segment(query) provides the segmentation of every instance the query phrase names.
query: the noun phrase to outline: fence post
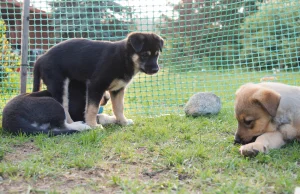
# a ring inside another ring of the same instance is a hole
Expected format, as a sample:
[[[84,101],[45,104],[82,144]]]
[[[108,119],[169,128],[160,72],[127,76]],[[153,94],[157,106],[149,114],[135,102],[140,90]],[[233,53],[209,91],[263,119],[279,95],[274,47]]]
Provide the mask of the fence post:
[[[26,93],[27,75],[28,57],[28,46],[29,28],[29,21],[30,17],[29,13],[30,5],[30,0],[25,0],[23,1],[22,18],[22,22],[21,41],[21,65],[20,69],[21,87],[21,93]]]

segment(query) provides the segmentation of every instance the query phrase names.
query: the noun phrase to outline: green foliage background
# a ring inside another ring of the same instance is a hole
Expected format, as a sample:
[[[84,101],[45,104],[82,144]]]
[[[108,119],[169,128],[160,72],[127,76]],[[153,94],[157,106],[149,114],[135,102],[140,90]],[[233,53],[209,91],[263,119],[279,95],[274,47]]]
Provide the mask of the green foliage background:
[[[243,35],[243,39],[239,39],[239,43],[243,46],[240,52],[240,57],[239,61],[242,66],[252,67],[258,70],[269,68],[294,68],[299,66],[300,40],[300,5],[299,1],[293,1],[281,0],[274,3],[265,4],[261,5],[258,12],[246,18],[245,22],[241,27],[241,35]]]
[[[277,68],[294,68],[299,66],[300,28],[300,4],[298,0],[274,0],[270,1],[262,0],[224,0],[218,1],[198,0],[194,1],[184,0],[176,4],[172,5],[174,12],[178,14],[178,17],[168,17],[163,15],[162,18],[165,22],[158,26],[162,34],[167,39],[169,51],[163,56],[168,65],[172,66],[171,70],[178,71],[186,71],[206,69],[212,69],[245,68],[255,70],[263,70]]]
[[[6,27],[4,21],[0,19],[0,93],[6,92],[11,93],[9,92],[14,92],[19,90],[19,86],[20,80],[19,76],[18,69],[20,66],[20,57],[14,53],[12,51],[10,44],[7,39],[6,36]]]
[[[55,43],[71,38],[88,38],[96,40],[105,40],[114,41],[122,39],[130,32],[132,24],[132,19],[131,8],[127,6],[123,6],[115,1],[114,0],[98,1],[93,0],[85,1],[76,0],[72,1],[59,0],[55,0],[48,3],[51,7],[52,20],[51,24],[55,29]]]
[[[197,92],[212,92],[221,97],[223,108],[232,108],[235,90],[242,84],[248,82],[257,82],[275,72],[277,73],[274,80],[288,84],[300,85],[297,77],[299,72],[300,49],[300,4],[298,0],[183,0],[176,3],[164,2],[160,5],[155,1],[151,2],[106,0],[108,1],[55,0],[45,1],[37,1],[50,7],[41,7],[49,17],[45,17],[48,21],[41,24],[37,16],[31,24],[36,26],[49,25],[46,30],[54,30],[54,37],[42,37],[48,40],[42,43],[36,43],[36,48],[45,48],[45,43],[49,47],[63,40],[76,37],[114,41],[124,38],[130,31],[153,31],[161,35],[165,40],[165,47],[160,57],[159,63],[162,68],[158,74],[151,76],[139,74],[128,88],[126,95],[125,111],[136,114],[157,115],[177,112],[182,114],[182,108],[190,96]],[[13,53],[5,35],[5,26],[3,20],[0,26],[1,32],[1,70],[0,78],[1,90],[3,94],[2,105],[19,91],[19,57]],[[28,92],[32,87],[32,72],[28,72]],[[105,110],[111,111],[109,107]]]

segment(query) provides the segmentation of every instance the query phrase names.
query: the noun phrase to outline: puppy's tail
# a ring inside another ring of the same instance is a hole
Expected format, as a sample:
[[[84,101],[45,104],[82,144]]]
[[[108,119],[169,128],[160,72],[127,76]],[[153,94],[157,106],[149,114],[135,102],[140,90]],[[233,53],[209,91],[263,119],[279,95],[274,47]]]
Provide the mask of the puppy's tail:
[[[40,71],[39,60],[37,60],[34,66],[34,70],[33,83],[33,92],[41,91],[40,90],[41,78]]]

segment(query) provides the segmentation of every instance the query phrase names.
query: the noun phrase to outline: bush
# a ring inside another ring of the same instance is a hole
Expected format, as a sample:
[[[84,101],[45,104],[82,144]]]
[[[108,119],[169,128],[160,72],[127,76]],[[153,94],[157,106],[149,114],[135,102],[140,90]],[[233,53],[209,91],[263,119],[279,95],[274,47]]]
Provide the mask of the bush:
[[[14,53],[6,37],[6,28],[5,24],[3,20],[0,20],[0,87],[1,92],[3,92],[7,90],[18,90],[20,81],[18,70],[20,66],[20,57]]]
[[[163,51],[163,53],[160,58],[160,64],[163,66],[168,67],[170,71],[175,72],[183,72],[196,70],[200,68],[198,64],[199,64],[199,60],[198,57],[193,55],[189,53],[190,47],[190,42],[188,38],[185,38],[178,35],[174,35],[173,37],[164,37],[165,41],[165,47]]]
[[[261,5],[257,13],[247,18],[242,26],[241,33],[243,37],[239,42],[244,46],[240,53],[240,57],[239,64],[244,67],[249,67],[258,70],[277,68],[291,68],[299,66],[300,50],[300,24],[299,20],[300,16],[300,5],[298,0],[280,0],[264,4]]]
[[[55,42],[57,43],[70,38],[80,38],[80,37],[93,39],[94,40],[108,40],[113,41],[123,39],[130,32],[130,28],[132,25],[132,11],[131,7],[121,5],[114,0],[104,1],[86,0],[88,1],[72,0],[56,0],[49,3],[52,8],[52,25],[55,29]]]
[[[245,18],[257,11],[256,0],[228,0],[224,1],[198,0],[183,0],[176,4],[170,4],[173,8],[174,13],[173,17],[162,15],[161,20],[163,21],[158,26],[163,37],[166,37],[168,42],[171,38],[170,50],[171,54],[167,55],[172,59],[169,64],[173,66],[178,65],[177,69],[184,71],[188,71],[196,69],[223,69],[232,68],[234,63],[239,59],[239,50],[241,46],[238,40],[240,36],[239,32],[241,23],[242,25]],[[241,8],[245,11],[240,12]]]

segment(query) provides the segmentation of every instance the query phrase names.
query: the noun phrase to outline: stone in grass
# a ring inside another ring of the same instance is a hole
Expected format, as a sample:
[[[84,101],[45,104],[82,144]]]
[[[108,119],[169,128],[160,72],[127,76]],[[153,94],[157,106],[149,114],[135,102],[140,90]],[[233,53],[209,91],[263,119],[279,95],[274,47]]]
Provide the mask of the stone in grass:
[[[191,116],[195,116],[193,117],[199,116],[215,114],[218,114],[221,108],[221,101],[219,97],[212,93],[208,92],[201,92],[194,94],[189,100],[185,106],[184,110],[186,114],[186,115]]]

